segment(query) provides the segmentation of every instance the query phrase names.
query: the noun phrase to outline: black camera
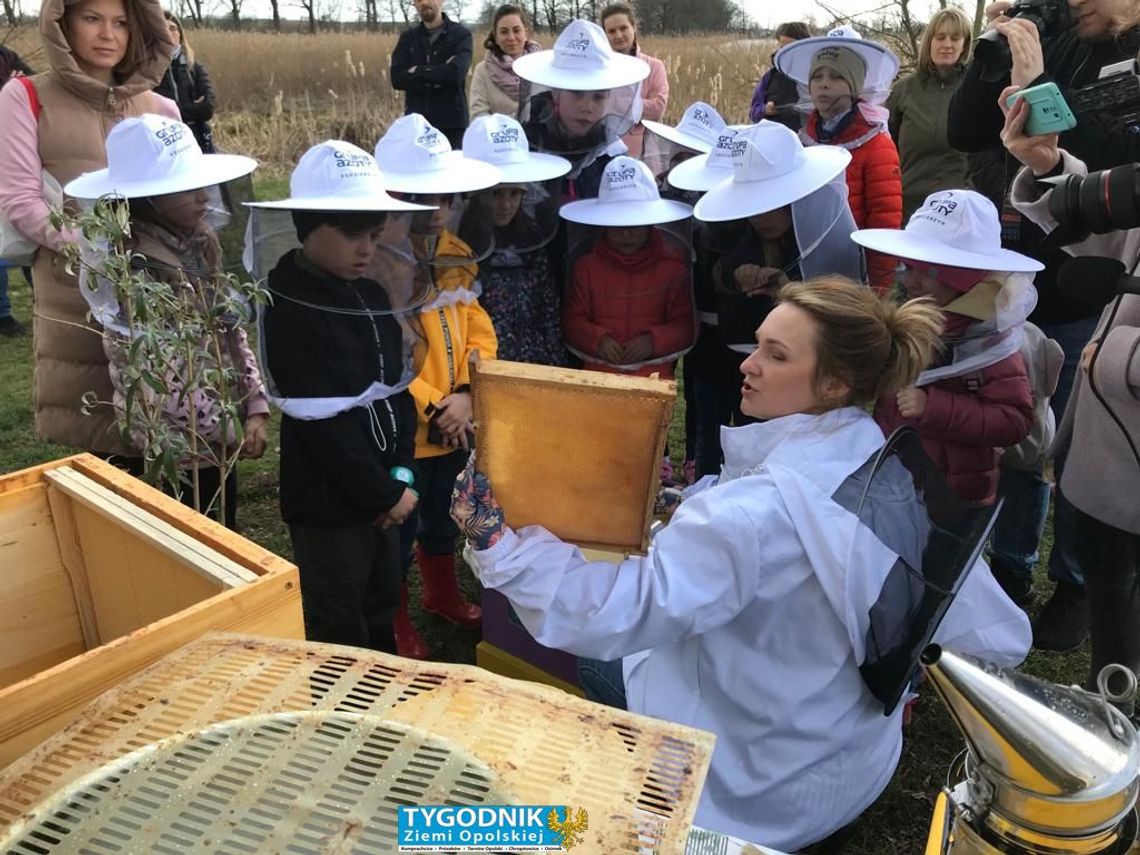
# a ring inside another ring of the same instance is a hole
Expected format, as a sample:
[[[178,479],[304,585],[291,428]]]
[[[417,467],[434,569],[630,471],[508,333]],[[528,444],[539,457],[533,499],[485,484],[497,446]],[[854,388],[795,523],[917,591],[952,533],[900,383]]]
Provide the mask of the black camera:
[[[1004,13],[1007,18],[1021,18],[1034,22],[1043,42],[1068,29],[1072,23],[1068,0],[1018,0]],[[1003,81],[1012,69],[1012,56],[1006,39],[995,29],[991,29],[979,36],[974,49],[974,61],[982,64],[981,80],[988,83]]]
[[[1134,60],[1128,60],[1102,69],[1098,80],[1085,86],[1067,93],[1067,100],[1071,107],[1083,120],[1093,122],[1110,129],[1125,130],[1135,133],[1140,129],[1140,65]]]
[[[1067,174],[1055,187],[1049,199],[1049,210],[1058,225],[1048,236],[1047,245],[1064,246],[1082,241],[1094,233],[1101,234],[1140,226],[1140,164],[1132,163],[1082,176]]]

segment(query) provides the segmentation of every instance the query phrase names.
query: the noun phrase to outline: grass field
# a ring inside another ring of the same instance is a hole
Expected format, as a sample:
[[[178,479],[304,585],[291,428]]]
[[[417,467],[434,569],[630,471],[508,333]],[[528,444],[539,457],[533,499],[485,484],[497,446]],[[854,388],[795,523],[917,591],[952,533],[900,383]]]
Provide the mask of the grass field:
[[[845,851],[846,855],[897,855],[921,852],[934,796],[945,781],[946,770],[962,743],[947,715],[929,690],[923,692],[915,719],[908,732],[900,767],[891,786],[861,821],[855,838]],[[32,365],[30,336],[12,339],[0,337],[0,472],[11,471],[65,455],[70,450],[36,440],[32,424]],[[277,511],[277,458],[275,421],[268,452],[262,460],[241,462],[239,523],[245,536],[286,557],[291,556],[288,537]],[[478,633],[461,630],[415,609],[414,618],[441,661],[473,663]],[[1068,683],[1081,681],[1087,664],[1087,650],[1068,655],[1032,654],[1025,670],[1048,679]],[[11,293],[16,317],[27,322],[31,314],[29,290],[18,273],[13,271]],[[670,431],[671,456],[679,463],[683,455],[683,416],[679,408]],[[464,567],[461,581],[469,596],[478,597],[477,584]],[[1038,600],[1043,601],[1049,589],[1042,570],[1038,571]],[[1051,540],[1048,531],[1042,551],[1042,561],[1046,561]]]

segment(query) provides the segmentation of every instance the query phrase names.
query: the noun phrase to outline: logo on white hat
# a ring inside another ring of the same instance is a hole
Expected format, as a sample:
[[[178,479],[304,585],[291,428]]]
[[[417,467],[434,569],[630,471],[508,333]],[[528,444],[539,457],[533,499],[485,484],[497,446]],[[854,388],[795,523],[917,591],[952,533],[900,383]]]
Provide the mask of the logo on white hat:
[[[171,123],[158,128],[156,132],[156,136],[162,143],[164,147],[174,146],[185,139],[189,136],[189,128],[185,125],[181,123]]]
[[[591,43],[589,38],[576,38],[567,41],[564,45],[566,52],[575,52],[583,54],[589,49]]]
[[[982,254],[992,254],[1000,249],[1001,226],[996,207],[989,199],[973,191],[946,190],[934,193],[928,196],[921,207],[913,214],[906,226],[905,231],[926,236],[957,248]]]
[[[599,202],[609,203],[620,202],[656,201],[660,198],[654,177],[648,167],[643,163],[627,156],[620,156],[615,158],[607,165],[603,174],[603,184],[599,191]]]
[[[361,169],[369,173],[377,172],[374,159],[362,150],[358,149],[354,151],[341,148],[334,151],[335,164],[338,169],[347,170]]]
[[[520,132],[518,127],[505,126],[498,129],[490,131],[490,137],[492,142],[495,146],[512,147],[518,144],[520,137]]]

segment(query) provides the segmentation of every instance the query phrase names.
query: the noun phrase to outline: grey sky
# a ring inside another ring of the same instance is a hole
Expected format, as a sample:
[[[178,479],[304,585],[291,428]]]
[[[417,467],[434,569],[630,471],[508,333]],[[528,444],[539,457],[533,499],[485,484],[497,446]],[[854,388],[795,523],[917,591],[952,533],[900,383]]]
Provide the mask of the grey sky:
[[[752,20],[763,26],[774,26],[783,21],[805,19],[810,15],[821,25],[830,21],[830,15],[813,0],[737,0],[742,3]],[[825,4],[830,8],[854,15],[875,10],[890,2],[890,0],[825,0]],[[938,5],[936,0],[912,0],[913,14],[925,16]],[[261,0],[245,0],[245,8],[252,14],[268,14],[269,4]],[[283,15],[291,19],[304,17],[298,4],[284,0],[281,5]],[[465,6],[467,18],[481,5],[480,0],[460,0]],[[25,13],[38,10],[39,3],[34,0],[24,0],[23,6]],[[347,8],[357,5],[353,0],[340,0],[341,4]],[[218,0],[219,10],[225,5],[225,0]],[[386,8],[386,4],[381,2],[381,9]],[[169,0],[176,5],[176,0]]]

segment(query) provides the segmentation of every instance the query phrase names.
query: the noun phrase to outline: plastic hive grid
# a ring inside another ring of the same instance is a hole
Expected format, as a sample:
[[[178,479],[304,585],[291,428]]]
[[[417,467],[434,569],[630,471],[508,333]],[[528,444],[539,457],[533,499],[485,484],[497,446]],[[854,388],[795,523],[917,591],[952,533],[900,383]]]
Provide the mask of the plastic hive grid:
[[[477,365],[473,374],[475,420],[478,426],[478,469],[486,474],[512,528],[538,523],[568,542],[614,552],[644,552],[647,546],[649,524],[660,478],[660,465],[676,395],[676,384],[668,381],[491,360]]]
[[[584,806],[590,813],[590,828],[579,853],[682,853],[710,759],[714,737],[704,732],[599,706],[540,686],[502,678],[473,667],[417,662],[354,648],[213,633],[175,653],[96,700],[76,723],[0,773],[0,832],[43,810],[42,803],[110,762],[165,740],[178,741],[209,726],[248,716],[321,711],[370,716],[369,722],[394,730],[412,728],[464,760],[472,786],[463,790],[472,803],[478,802],[478,785],[515,803]],[[405,787],[384,797],[402,804],[439,803],[439,789]],[[257,848],[248,851],[319,851],[384,852],[380,820],[369,832],[371,844],[320,850]],[[38,851],[5,846],[3,851],[23,855]],[[208,851],[243,852],[214,845]],[[206,850],[180,845],[178,852]],[[44,846],[39,852],[63,852]]]

